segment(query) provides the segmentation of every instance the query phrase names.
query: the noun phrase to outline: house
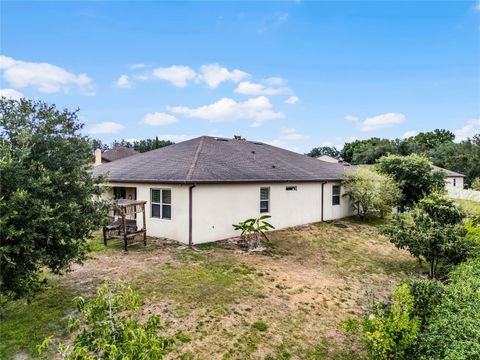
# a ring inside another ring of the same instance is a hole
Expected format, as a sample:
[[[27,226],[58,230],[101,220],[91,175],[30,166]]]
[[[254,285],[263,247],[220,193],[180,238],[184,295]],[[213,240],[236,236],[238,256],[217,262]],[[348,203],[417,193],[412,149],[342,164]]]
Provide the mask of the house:
[[[117,146],[110,150],[108,150],[102,153],[100,149],[95,150],[95,161],[94,166],[97,166],[103,163],[107,163],[128,157],[133,155],[140,154],[132,148],[125,147],[121,146]]]
[[[432,166],[432,172],[437,172],[442,171],[445,173],[445,177],[446,187],[453,187],[463,189],[464,185],[464,183],[465,175],[446,169],[433,165]]]
[[[320,160],[333,163],[342,163],[343,161],[331,156],[327,155],[322,155],[316,158],[319,160]]]
[[[100,165],[94,168],[94,175],[107,174],[109,188],[107,194],[109,198],[127,198],[147,201],[146,212],[147,235],[173,239],[186,244],[196,244],[219,240],[238,235],[232,224],[265,214],[271,215],[271,222],[277,229],[319,221],[336,219],[352,215],[352,207],[347,198],[342,197],[343,191],[340,183],[344,169],[343,164],[325,162],[303,155],[263,143],[236,138],[232,139],[204,136]]]

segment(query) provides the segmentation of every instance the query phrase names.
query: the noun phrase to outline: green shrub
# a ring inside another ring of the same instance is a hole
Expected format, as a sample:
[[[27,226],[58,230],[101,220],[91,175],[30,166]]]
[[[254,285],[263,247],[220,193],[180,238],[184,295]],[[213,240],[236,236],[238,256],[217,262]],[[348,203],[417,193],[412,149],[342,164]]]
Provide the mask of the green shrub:
[[[442,298],[438,305],[434,309],[427,326],[421,337],[420,346],[421,351],[425,358],[432,359],[466,360],[468,359],[480,359],[480,259],[476,258],[459,265],[449,274],[449,283],[445,286]]]
[[[174,342],[174,338],[158,335],[160,324],[160,318],[155,315],[151,316],[144,325],[132,318],[130,312],[137,310],[140,304],[139,296],[129,287],[119,282],[114,283],[107,281],[105,285],[99,288],[96,298],[90,301],[86,301],[80,296],[77,301],[77,306],[82,317],[70,317],[69,322],[69,329],[77,332],[73,347],[68,347],[60,343],[58,349],[64,359],[73,360],[107,359],[111,360],[122,359],[162,359],[170,350]],[[40,354],[48,347],[51,337],[45,340],[38,348]]]
[[[424,329],[433,311],[440,301],[443,293],[444,287],[441,282],[433,280],[423,280],[413,279],[407,282],[410,294],[413,296],[414,300],[412,315],[417,316],[420,320],[422,329]]]
[[[420,320],[417,316],[413,315],[414,305],[414,298],[410,293],[407,283],[397,286],[394,292],[394,301],[389,304],[376,303],[369,314],[362,322],[363,339],[367,347],[368,352],[371,359],[387,360],[394,359],[404,359],[413,358],[416,351],[418,334],[420,327]]]

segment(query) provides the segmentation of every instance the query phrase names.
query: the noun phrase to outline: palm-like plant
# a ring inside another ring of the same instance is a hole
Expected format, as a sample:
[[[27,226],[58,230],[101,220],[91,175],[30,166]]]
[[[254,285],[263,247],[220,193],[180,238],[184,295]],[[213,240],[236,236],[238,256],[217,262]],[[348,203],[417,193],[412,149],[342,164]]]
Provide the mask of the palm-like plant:
[[[241,236],[245,241],[247,245],[248,249],[254,249],[259,247],[261,236],[267,240],[266,231],[274,229],[275,227],[265,220],[272,217],[268,215],[264,215],[257,218],[250,218],[237,224],[233,224],[234,230],[241,230]]]

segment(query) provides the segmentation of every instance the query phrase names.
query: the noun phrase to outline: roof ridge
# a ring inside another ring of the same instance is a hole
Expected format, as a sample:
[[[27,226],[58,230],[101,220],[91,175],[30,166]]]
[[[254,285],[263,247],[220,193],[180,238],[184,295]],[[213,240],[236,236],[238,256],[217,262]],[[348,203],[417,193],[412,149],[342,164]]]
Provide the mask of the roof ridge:
[[[192,176],[198,160],[201,149],[202,149],[205,138],[206,137],[201,137],[200,141],[198,145],[193,159],[186,177],[186,181],[191,180]]]

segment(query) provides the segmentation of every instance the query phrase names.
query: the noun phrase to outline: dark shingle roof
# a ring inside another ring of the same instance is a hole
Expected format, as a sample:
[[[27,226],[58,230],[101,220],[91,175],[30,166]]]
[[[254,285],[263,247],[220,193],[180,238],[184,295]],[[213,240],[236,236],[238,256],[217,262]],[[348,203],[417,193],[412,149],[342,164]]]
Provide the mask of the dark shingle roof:
[[[218,138],[203,136],[155,150],[139,154],[110,163],[103,164],[94,168],[94,175],[107,174],[110,181],[127,182],[210,183],[241,182],[301,182],[331,180],[340,180],[346,167],[341,164],[325,162],[303,155],[263,143],[243,140]]]
[[[110,150],[106,151],[102,154],[102,159],[108,162],[114,161],[134,155],[138,154],[139,152],[131,148],[129,148],[121,146],[117,146]]]
[[[432,166],[432,172],[437,172],[441,171],[445,172],[447,177],[465,177],[465,175],[459,173],[446,169],[433,165]]]

